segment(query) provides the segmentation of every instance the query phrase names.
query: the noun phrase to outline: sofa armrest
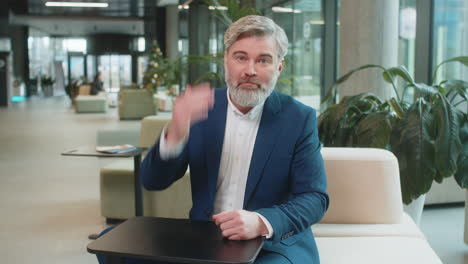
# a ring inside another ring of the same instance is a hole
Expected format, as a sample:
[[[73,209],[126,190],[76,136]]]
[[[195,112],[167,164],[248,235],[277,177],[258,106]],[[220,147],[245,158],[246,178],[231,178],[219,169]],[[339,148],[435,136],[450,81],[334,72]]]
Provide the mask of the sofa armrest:
[[[359,148],[323,148],[322,153],[324,160],[328,183],[328,191],[330,198],[330,206],[321,223],[345,224],[394,224],[402,222],[403,212],[398,163],[397,159],[391,152],[381,149]]]
[[[139,147],[145,147],[150,148],[154,144],[159,137],[164,127],[171,119],[171,114],[167,113],[161,113],[155,116],[148,116],[144,118],[141,122],[141,129],[140,140]]]

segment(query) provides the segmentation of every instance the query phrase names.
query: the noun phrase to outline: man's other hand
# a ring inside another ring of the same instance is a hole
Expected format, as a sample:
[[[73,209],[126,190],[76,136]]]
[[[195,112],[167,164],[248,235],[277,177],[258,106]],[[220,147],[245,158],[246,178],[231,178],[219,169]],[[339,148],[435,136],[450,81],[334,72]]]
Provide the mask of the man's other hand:
[[[219,226],[222,231],[222,235],[230,240],[246,240],[255,238],[259,236],[265,235],[269,232],[266,226],[259,216],[255,213],[244,210],[235,210],[233,211],[228,211],[213,215],[213,219],[218,227]]]
[[[173,111],[172,119],[169,124],[166,131],[166,138],[169,145],[174,145],[178,143],[188,136],[190,127],[193,124],[199,121],[206,119],[208,115],[208,111],[214,106],[214,90],[210,88],[209,83],[203,83],[192,87],[189,84],[186,88],[185,92],[176,98]]]

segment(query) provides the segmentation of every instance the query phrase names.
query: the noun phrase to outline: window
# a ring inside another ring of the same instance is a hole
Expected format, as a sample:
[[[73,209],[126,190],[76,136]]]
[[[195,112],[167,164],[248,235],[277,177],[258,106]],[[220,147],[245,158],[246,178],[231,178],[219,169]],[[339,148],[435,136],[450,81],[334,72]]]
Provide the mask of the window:
[[[86,39],[65,39],[63,44],[66,51],[69,52],[79,52],[86,53],[87,49],[87,44]]]
[[[415,51],[416,29],[416,0],[400,0],[399,21],[399,30],[398,57],[398,64],[406,67],[411,75],[414,76],[415,58]]]
[[[282,92],[291,95],[301,102],[318,109],[320,104],[320,98],[322,71],[322,48],[324,21],[322,9],[322,1],[316,0],[297,0],[282,2],[278,4],[271,5],[271,1],[257,1],[257,7],[261,3],[265,15],[271,18],[280,26],[285,30],[289,40],[289,47],[288,54],[285,59],[286,66],[277,85],[277,89]]]
[[[468,1],[464,0],[435,0],[434,5],[433,51],[432,49],[433,61],[433,70],[440,62],[457,56],[468,55]],[[450,63],[443,66],[439,69],[435,80],[438,81],[449,79],[455,79],[468,80],[468,69],[459,63]]]

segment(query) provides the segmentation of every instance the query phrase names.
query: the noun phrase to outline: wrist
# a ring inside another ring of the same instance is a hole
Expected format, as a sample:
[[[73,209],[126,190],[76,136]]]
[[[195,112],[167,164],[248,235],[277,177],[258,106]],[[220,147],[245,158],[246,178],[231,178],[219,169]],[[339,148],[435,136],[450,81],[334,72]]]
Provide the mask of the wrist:
[[[257,215],[259,228],[259,235],[262,236],[268,235],[269,232],[267,227],[263,220],[260,216]]]
[[[172,121],[171,121],[168,126],[166,132],[164,136],[168,145],[173,145],[177,144],[187,137],[188,136],[189,126],[186,128],[181,127],[180,125],[178,126]]]

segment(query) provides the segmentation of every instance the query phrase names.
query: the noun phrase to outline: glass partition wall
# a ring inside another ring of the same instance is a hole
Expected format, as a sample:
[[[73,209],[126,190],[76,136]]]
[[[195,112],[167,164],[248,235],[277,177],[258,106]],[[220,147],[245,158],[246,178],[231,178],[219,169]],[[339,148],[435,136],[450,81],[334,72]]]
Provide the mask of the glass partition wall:
[[[308,105],[318,109],[320,104],[320,98],[322,71],[322,52],[323,30],[324,23],[323,14],[322,1],[318,0],[297,0],[293,1],[285,1],[275,4],[270,1],[257,1],[257,3],[262,5],[264,14],[272,19],[285,30],[290,42],[288,53],[285,59],[286,66],[283,73],[277,89],[284,93],[294,97],[298,100]]]
[[[75,81],[80,80],[84,82],[92,83],[97,73],[101,71],[105,90],[114,94],[119,91],[121,85],[129,85],[133,82],[141,84],[143,73],[146,67],[147,57],[141,52],[133,52],[129,50],[129,54],[114,54],[114,53],[99,55],[87,54],[87,42],[86,38],[68,38],[50,37],[40,32],[32,30],[32,34],[28,37],[28,42],[30,66],[30,88],[32,88],[32,94],[42,94],[40,80],[45,76],[56,79],[57,72],[63,75],[64,85],[66,86]],[[137,67],[135,72],[137,76],[133,76],[132,71],[132,67]],[[134,66],[132,63],[132,56],[136,57]],[[57,71],[57,65],[61,66],[63,70]]]
[[[103,82],[104,90],[111,93],[116,93],[120,90],[120,86],[125,85],[130,85],[132,82],[131,78],[132,74],[131,69],[131,55],[124,55],[112,54],[110,55],[105,55],[97,56],[97,70],[101,73]]]

